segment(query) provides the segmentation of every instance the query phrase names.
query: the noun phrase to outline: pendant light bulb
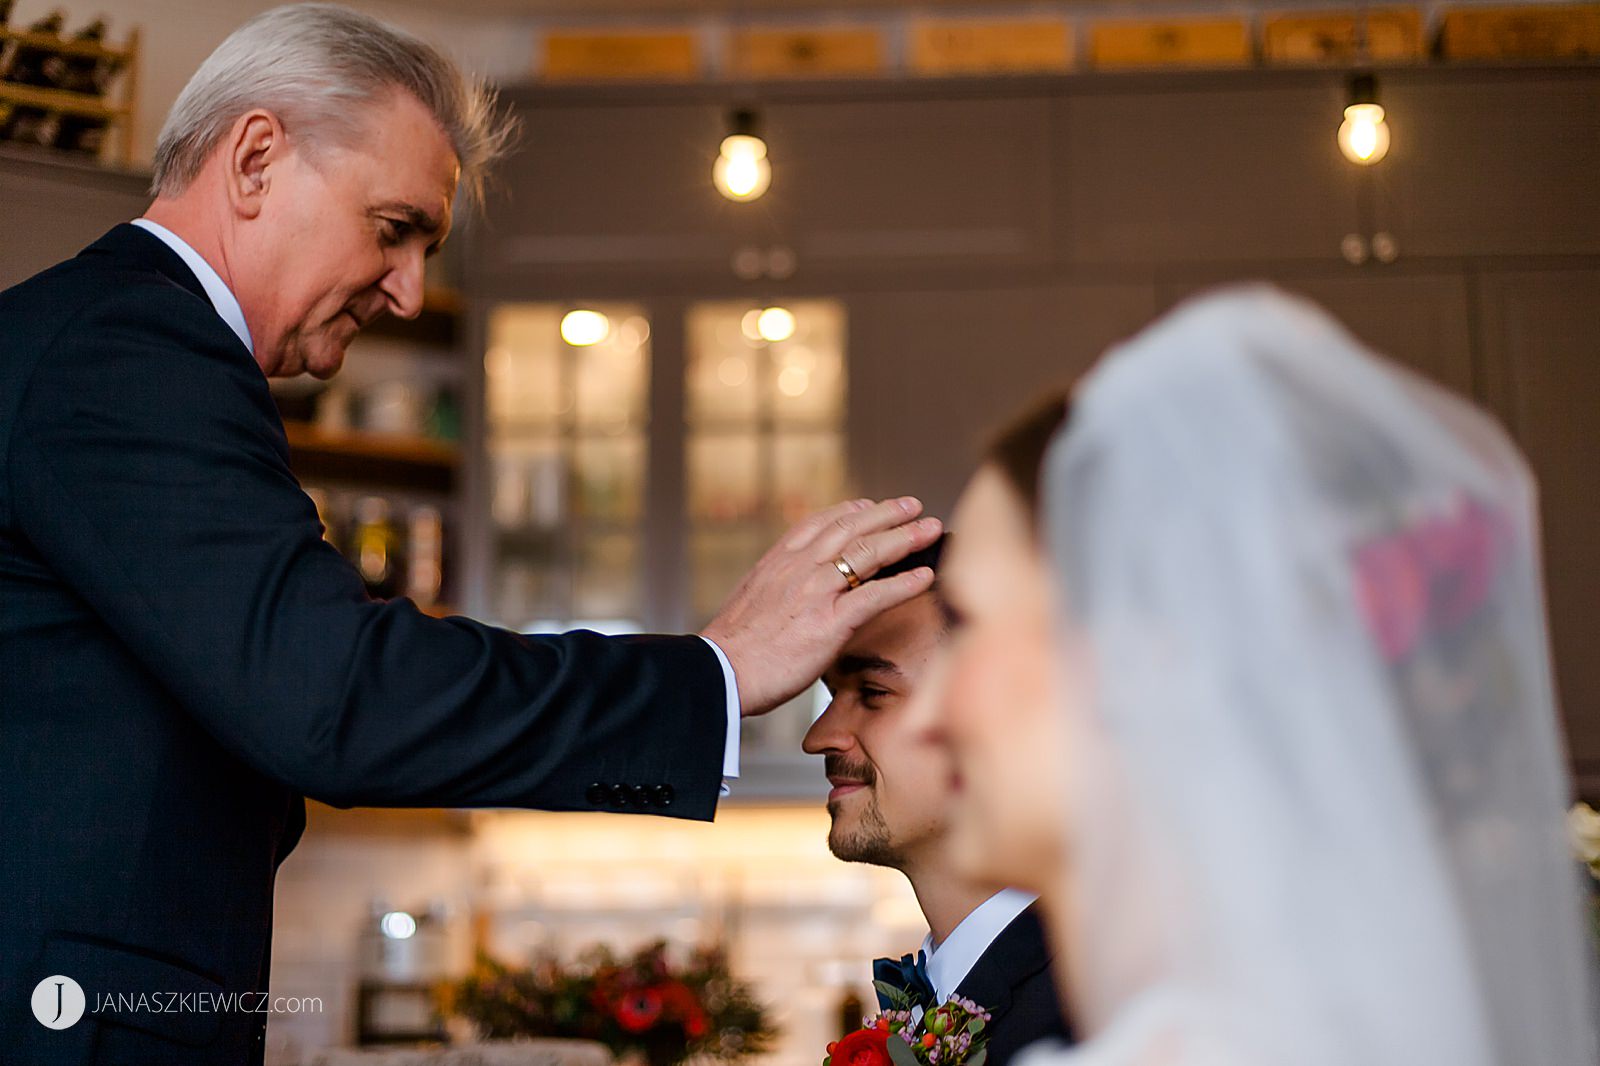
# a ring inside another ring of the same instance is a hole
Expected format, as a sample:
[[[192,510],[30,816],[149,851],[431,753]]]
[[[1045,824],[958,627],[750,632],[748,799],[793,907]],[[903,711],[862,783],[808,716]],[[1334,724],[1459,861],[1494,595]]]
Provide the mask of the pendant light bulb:
[[[1372,165],[1384,159],[1390,144],[1390,131],[1385,119],[1385,111],[1377,101],[1376,79],[1371,74],[1352,76],[1349,89],[1349,102],[1344,111],[1344,119],[1338,130],[1337,140],[1341,151],[1348,160],[1359,165]]]
[[[730,114],[729,133],[721,143],[718,157],[713,167],[713,182],[722,195],[733,201],[749,201],[759,198],[771,184],[771,169],[767,146],[757,133],[755,113],[741,109]]]

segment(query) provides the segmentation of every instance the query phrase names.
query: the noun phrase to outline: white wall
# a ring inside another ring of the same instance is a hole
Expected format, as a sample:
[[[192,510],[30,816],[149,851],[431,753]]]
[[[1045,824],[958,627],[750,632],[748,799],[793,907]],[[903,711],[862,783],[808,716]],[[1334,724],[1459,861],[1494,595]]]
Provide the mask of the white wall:
[[[273,0],[19,0],[12,16],[12,26],[25,26],[59,7],[65,8],[69,35],[100,14],[108,18],[110,42],[120,44],[132,26],[143,28],[142,54],[139,66],[140,94],[135,122],[135,159],[140,166],[148,164],[161,125],[170,106],[197,67],[228,34],[253,15],[277,5]],[[363,0],[345,0],[345,5],[393,22],[445,50],[468,70],[495,80],[517,80],[526,74],[533,61],[534,40],[531,22],[525,19],[493,18],[460,13],[447,3],[426,8]]]

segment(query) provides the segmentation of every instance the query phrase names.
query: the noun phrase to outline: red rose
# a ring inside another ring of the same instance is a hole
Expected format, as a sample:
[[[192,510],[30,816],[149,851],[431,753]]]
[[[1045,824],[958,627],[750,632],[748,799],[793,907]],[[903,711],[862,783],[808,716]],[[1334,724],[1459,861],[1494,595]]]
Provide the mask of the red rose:
[[[653,987],[627,992],[620,997],[615,1006],[614,1015],[624,1030],[636,1033],[650,1029],[660,1018],[663,1007],[662,996]]]
[[[886,1029],[870,1028],[856,1031],[846,1036],[838,1042],[831,1054],[832,1066],[893,1066],[887,1048],[888,1033]]]

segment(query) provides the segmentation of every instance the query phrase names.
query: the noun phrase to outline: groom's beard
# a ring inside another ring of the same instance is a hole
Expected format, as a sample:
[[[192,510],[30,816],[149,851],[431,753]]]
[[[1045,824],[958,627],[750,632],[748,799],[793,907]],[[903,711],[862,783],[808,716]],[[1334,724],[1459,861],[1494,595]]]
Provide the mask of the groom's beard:
[[[828,843],[831,852],[841,860],[900,869],[902,858],[894,843],[879,806],[876,791],[876,771],[870,762],[850,763],[833,754],[825,757],[825,770],[828,776],[850,778],[866,786],[856,797],[831,801],[827,808],[832,820]],[[847,805],[856,811],[854,818],[844,813]]]

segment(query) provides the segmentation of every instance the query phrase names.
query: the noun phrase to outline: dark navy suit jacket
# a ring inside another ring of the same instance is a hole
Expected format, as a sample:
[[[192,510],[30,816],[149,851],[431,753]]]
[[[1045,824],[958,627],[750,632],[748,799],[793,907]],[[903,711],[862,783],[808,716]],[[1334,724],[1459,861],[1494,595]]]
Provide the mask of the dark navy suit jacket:
[[[1065,1019],[1051,969],[1052,951],[1034,904],[1012,921],[983,953],[956,990],[956,995],[971,1000],[992,1013],[986,1066],[1005,1066],[1020,1050],[1040,1039],[1072,1040],[1070,1028]]]
[[[526,637],[462,619],[433,620],[406,601],[370,601],[355,571],[322,538],[316,511],[290,471],[285,436],[261,369],[212,308],[194,274],[155,236],[123,224],[75,258],[0,294],[0,1064],[170,1066],[259,1063],[266,1015],[247,1011],[93,1011],[102,993],[259,993],[267,989],[274,872],[304,828],[303,795],[338,805],[618,809],[706,819],[715,811],[727,725],[724,680],[714,652],[699,638]],[[92,1011],[71,1029],[48,1030],[28,1005],[37,983],[64,974],[83,986]]]

